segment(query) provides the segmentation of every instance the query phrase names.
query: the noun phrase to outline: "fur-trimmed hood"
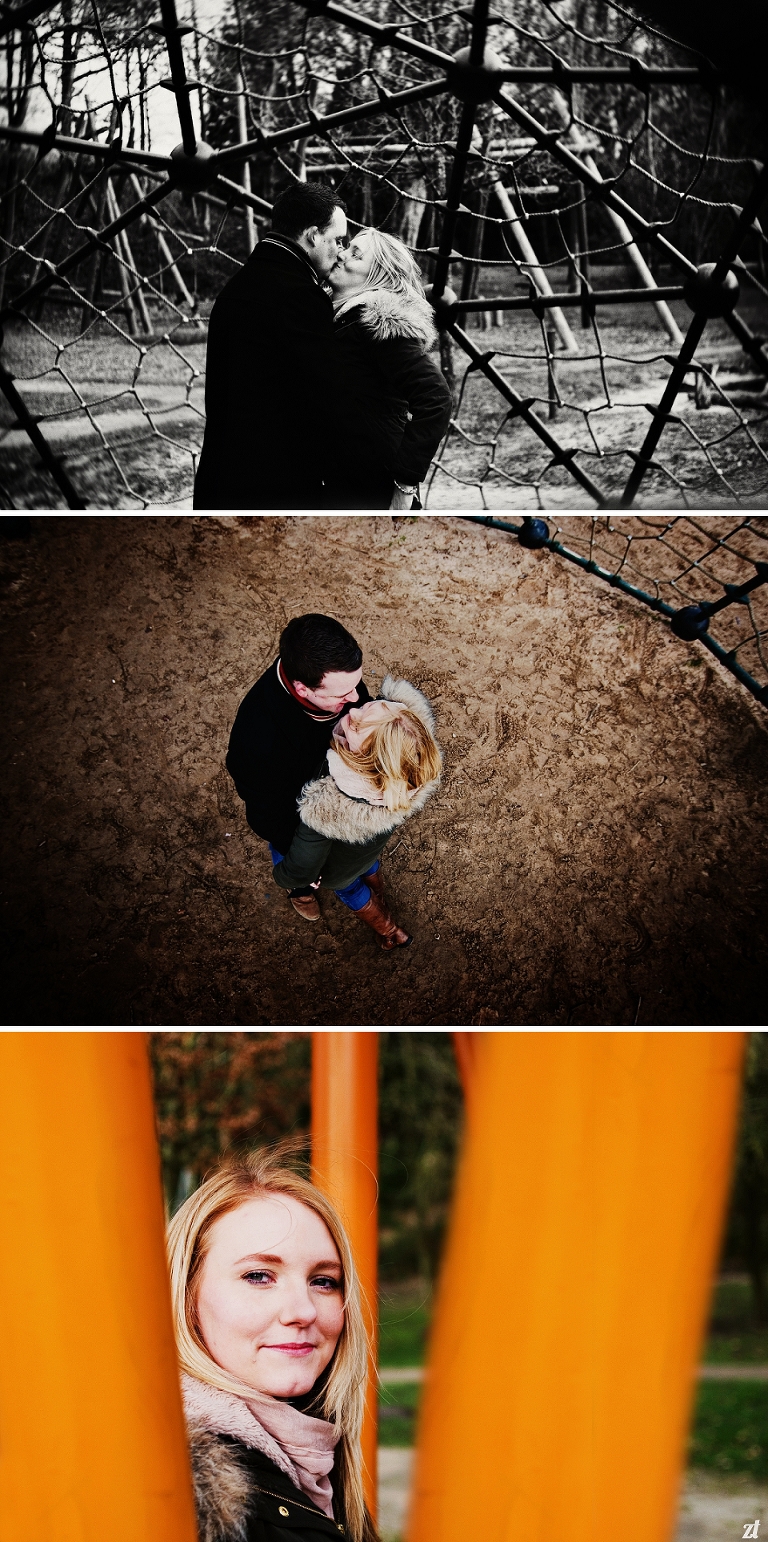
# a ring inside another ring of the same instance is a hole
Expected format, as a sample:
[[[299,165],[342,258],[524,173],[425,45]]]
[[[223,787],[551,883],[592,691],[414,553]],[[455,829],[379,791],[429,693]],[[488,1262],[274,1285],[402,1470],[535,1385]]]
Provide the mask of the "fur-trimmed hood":
[[[359,322],[376,341],[385,341],[398,337],[412,338],[419,343],[425,353],[438,338],[432,308],[426,299],[415,294],[407,296],[382,288],[367,290],[353,301],[340,318],[339,324],[353,320]]]
[[[381,805],[355,799],[342,792],[329,774],[305,784],[298,802],[298,811],[305,825],[327,838],[350,844],[364,844],[395,829],[423,807],[438,787],[440,778],[435,778],[415,794],[407,810],[394,812]],[[416,687],[404,680],[397,680],[388,675],[383,682],[380,695],[383,699],[400,702],[411,710],[434,734],[434,717],[428,700]]]

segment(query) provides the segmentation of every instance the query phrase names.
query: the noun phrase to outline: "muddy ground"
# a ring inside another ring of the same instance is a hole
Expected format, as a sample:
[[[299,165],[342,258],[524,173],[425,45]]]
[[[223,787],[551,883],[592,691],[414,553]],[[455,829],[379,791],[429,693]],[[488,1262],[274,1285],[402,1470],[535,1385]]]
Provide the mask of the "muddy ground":
[[[524,552],[511,537],[441,514],[396,524],[389,516],[270,517],[222,522],[209,516],[49,516],[34,517],[32,539],[2,544],[6,810],[2,894],[6,941],[4,1021],[10,1024],[285,1025],[764,1024],[767,714],[707,656],[674,638],[659,618],[545,553]],[[291,614],[323,610],[342,617],[365,647],[365,678],[374,689],[388,668],[413,680],[434,700],[447,762],[442,791],[387,849],[385,871],[395,914],[416,935],[412,949],[383,956],[371,932],[326,892],[320,925],[301,921],[272,881],[267,850],[249,829],[223,764],[229,728],[241,696],[275,656],[279,631]]]

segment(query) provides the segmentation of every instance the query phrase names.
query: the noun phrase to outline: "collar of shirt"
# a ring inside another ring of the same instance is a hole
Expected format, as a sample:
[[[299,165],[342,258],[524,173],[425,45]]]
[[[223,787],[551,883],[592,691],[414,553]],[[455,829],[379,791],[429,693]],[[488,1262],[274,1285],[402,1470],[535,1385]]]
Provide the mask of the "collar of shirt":
[[[314,281],[324,294],[328,294],[326,287],[314,268],[307,255],[298,243],[292,239],[278,232],[270,231],[261,240],[260,245],[266,245],[276,247],[292,255],[304,264]]]
[[[336,720],[341,714],[336,711],[326,711],[310,704],[296,692],[292,683],[288,679],[284,672],[280,658],[277,662],[277,674],[279,682],[290,696],[299,703],[305,713],[313,720],[319,722],[330,722]]]

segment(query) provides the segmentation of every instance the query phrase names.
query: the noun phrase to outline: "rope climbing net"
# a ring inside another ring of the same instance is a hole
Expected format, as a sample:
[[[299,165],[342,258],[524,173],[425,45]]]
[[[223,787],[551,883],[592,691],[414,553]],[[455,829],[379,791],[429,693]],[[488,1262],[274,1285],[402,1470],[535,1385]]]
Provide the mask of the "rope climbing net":
[[[768,706],[768,552],[768,518],[719,515],[666,517],[661,515],[623,516],[613,515],[567,516],[554,526],[539,517],[525,516],[519,525],[487,515],[463,515],[464,519],[510,532],[524,548],[549,551],[651,609],[669,622],[673,633],[684,642],[700,642],[763,706]],[[687,661],[694,667],[703,661],[696,652]]]
[[[292,180],[323,177],[347,203],[352,229],[373,222],[405,239],[422,267],[439,324],[441,364],[455,392],[455,412],[423,491],[426,508],[759,507],[768,484],[765,238],[757,217],[768,189],[757,116],[723,87],[709,61],[682,48],[613,0],[513,0],[475,0],[471,8],[424,0],[363,0],[352,9],[330,0],[186,0],[134,0],[28,0],[0,6],[5,108],[0,236],[2,494],[7,506],[188,507],[202,433],[206,321],[216,293],[259,238],[276,194]]]

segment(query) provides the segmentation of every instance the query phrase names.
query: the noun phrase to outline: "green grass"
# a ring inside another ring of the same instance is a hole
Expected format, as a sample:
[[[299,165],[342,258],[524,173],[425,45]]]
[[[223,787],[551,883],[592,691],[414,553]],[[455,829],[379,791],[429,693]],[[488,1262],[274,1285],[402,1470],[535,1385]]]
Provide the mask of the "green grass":
[[[379,1398],[379,1445],[391,1447],[412,1447],[415,1443],[415,1426],[420,1396],[422,1389],[421,1385],[409,1383],[381,1387]]]
[[[411,1367],[423,1365],[425,1359],[427,1334],[431,1315],[432,1296],[430,1284],[423,1282],[383,1287],[381,1294],[379,1328],[379,1364],[384,1367]]]
[[[715,1382],[701,1384],[698,1393],[693,1428],[689,1445],[689,1461],[692,1466],[712,1469],[722,1472],[746,1472],[757,1478],[768,1479],[768,1383]]]
[[[768,1363],[768,1328],[755,1327],[750,1286],[744,1282],[728,1280],[717,1284],[713,1293],[710,1329],[703,1356],[706,1363]]]

